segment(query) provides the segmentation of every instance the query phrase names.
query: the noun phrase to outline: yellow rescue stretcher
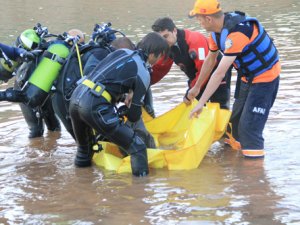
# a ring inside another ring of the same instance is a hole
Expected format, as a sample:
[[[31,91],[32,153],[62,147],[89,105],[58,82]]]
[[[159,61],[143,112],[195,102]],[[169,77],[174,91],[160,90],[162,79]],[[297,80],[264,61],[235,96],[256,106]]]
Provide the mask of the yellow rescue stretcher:
[[[182,103],[169,111],[153,119],[145,113],[143,113],[143,118],[146,128],[153,136],[156,143],[157,149],[147,149],[149,168],[167,168],[170,170],[185,170],[194,169],[198,167],[213,142],[219,140],[225,132],[231,113],[229,110],[220,109],[219,103],[208,103],[198,118],[189,119],[189,113],[196,103],[196,99],[192,105],[188,106]],[[106,142],[101,142],[103,150],[94,154],[93,160],[96,165],[103,167],[108,170],[112,170],[118,173],[131,172],[130,156],[123,157],[119,151],[118,147],[112,143]]]

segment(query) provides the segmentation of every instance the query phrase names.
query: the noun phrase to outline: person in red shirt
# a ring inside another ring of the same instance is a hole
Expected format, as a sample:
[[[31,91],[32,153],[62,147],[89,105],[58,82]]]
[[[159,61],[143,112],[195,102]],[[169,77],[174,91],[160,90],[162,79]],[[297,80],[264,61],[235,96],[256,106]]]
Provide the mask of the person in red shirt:
[[[194,86],[200,73],[204,60],[208,53],[208,40],[204,35],[198,32],[185,29],[178,29],[171,18],[167,17],[163,17],[156,20],[152,26],[152,30],[159,33],[163,37],[166,39],[170,47],[170,53],[167,58],[163,58],[152,67],[152,71],[151,84],[155,84],[169,72],[173,63],[175,63],[185,73],[188,78],[188,90]],[[220,103],[221,108],[229,109],[230,89],[231,67],[227,72],[224,78],[215,93],[211,96],[210,101]],[[220,53],[218,60],[216,58],[215,65],[222,57]],[[201,88],[203,91],[209,76]],[[189,101],[186,94],[183,101]],[[202,93],[201,91],[196,98],[199,99]]]
[[[214,67],[214,62],[220,50],[224,55],[215,71],[211,77],[204,92],[195,108],[190,112],[190,117],[197,117],[201,112],[203,107],[210,97],[218,87],[229,67],[233,64],[238,72],[238,79],[237,86],[238,94],[233,106],[231,120],[233,138],[239,143],[243,156],[252,158],[265,157],[263,131],[271,108],[275,100],[277,94],[279,83],[279,76],[281,69],[278,52],[273,42],[261,24],[256,18],[248,17],[244,13],[237,11],[226,13],[221,10],[220,3],[216,0],[197,0],[189,16],[195,17],[203,28],[210,33],[209,42],[209,52],[203,64],[203,68],[194,87],[188,92],[188,98],[191,100],[197,96],[202,85],[206,81]]]

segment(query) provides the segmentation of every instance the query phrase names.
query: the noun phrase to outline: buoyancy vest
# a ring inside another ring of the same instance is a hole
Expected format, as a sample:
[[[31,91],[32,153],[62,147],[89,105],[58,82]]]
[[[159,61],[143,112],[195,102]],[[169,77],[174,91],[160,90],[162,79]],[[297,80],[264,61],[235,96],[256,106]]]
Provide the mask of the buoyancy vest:
[[[68,59],[68,60],[64,65],[58,78],[55,84],[56,90],[59,93],[61,93],[65,100],[68,101],[76,86],[76,82],[82,77],[79,66],[79,61],[76,52],[73,52]],[[112,49],[104,48],[97,45],[93,45],[87,44],[82,46],[81,46],[79,51],[81,56],[82,67],[89,67],[89,65],[86,65],[88,62],[90,58],[95,58],[95,64],[96,62],[96,58],[98,63],[99,62],[108,54],[112,51]],[[84,69],[89,71],[89,69]],[[86,73],[83,75],[87,75]]]
[[[237,12],[225,13],[225,19],[224,26],[219,36],[213,32],[212,37],[217,44],[220,50],[223,52],[225,51],[225,44],[227,37],[234,29],[238,24],[242,23],[246,25],[251,23],[255,23],[258,28],[258,34],[252,42],[245,47],[240,55],[238,55],[234,63],[239,72],[249,80],[261,74],[270,69],[278,62],[279,58],[278,52],[273,42],[266,32],[262,25],[256,18],[248,17],[244,13],[235,11]]]

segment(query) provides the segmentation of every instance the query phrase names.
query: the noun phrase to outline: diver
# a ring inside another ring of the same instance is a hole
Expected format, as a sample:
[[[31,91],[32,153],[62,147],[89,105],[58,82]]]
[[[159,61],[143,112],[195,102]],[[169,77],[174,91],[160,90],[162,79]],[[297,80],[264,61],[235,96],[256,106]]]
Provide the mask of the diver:
[[[54,112],[50,98],[45,101],[40,107],[33,108],[23,103],[23,99],[22,92],[20,92],[28,80],[31,74],[37,66],[37,65],[41,58],[41,53],[46,50],[47,44],[43,37],[48,34],[48,30],[46,27],[42,27],[39,23],[32,29],[28,29],[22,32],[15,42],[14,46],[15,45],[19,51],[31,51],[35,52],[35,57],[31,57],[30,60],[26,60],[18,63],[14,63],[14,67],[6,72],[10,74],[9,79],[15,76],[14,88],[10,88],[5,92],[11,97],[6,99],[7,101],[18,102],[21,109],[23,115],[30,131],[28,137],[33,138],[42,136],[44,132],[44,124],[46,124],[47,129],[50,131],[61,131],[60,123]]]
[[[3,92],[1,100],[24,103],[25,105],[29,107],[28,114],[30,113],[30,108],[37,110],[40,112],[50,112],[51,115],[55,115],[52,106],[51,108],[47,107],[51,102],[51,95],[53,84],[57,77],[66,59],[70,53],[70,49],[79,41],[79,37],[72,37],[65,33],[62,35],[57,35],[55,40],[50,40],[52,41],[42,43],[42,51],[39,51],[40,54],[36,57],[36,65],[32,71],[28,72],[28,76],[22,76],[23,79],[17,80],[17,82],[23,81],[20,89],[13,89],[11,88]],[[38,36],[34,36],[34,29],[29,33],[27,29],[20,37],[21,41],[24,35],[30,40],[24,39],[25,48],[32,48],[38,42]],[[38,118],[42,116],[48,116],[50,115],[45,113],[39,114],[31,114],[33,117],[36,115]],[[60,124],[56,117],[55,116],[56,123],[60,130]]]
[[[114,33],[118,31],[115,31],[110,28],[110,24],[104,24],[100,25],[96,24],[93,31],[92,38],[88,43],[85,43],[85,38],[83,32],[77,29],[68,30],[68,34],[74,37],[79,36],[78,48],[73,49],[66,60],[61,70],[57,79],[54,83],[55,90],[51,98],[53,106],[55,112],[58,116],[66,129],[71,135],[75,140],[75,137],[69,113],[69,106],[70,98],[73,92],[77,85],[77,81],[85,75],[90,73],[102,59],[103,59],[111,52],[116,49],[109,44],[117,38]]]
[[[42,136],[44,132],[44,125],[46,125],[48,131],[60,131],[61,129],[60,123],[55,113],[50,99],[48,97],[42,106],[33,108],[21,102],[19,104],[20,107],[26,122],[29,128],[30,132],[28,137],[33,138]],[[25,30],[17,39],[15,45],[25,49],[35,50],[40,49],[41,53],[45,51],[48,44],[43,36],[48,33],[47,27],[42,27],[39,23],[37,26],[32,29]],[[17,68],[15,72],[16,76],[14,87],[15,90],[21,90],[27,81],[41,59],[41,54],[39,54],[36,60],[25,62]],[[32,42],[31,46],[27,45]]]
[[[74,139],[75,138],[69,114],[69,104],[70,98],[77,84],[75,83],[84,75],[88,75],[97,65],[103,59],[110,53],[116,50],[116,49],[125,48],[133,50],[136,48],[133,42],[120,31],[112,29],[110,23],[105,23],[100,25],[96,24],[93,31],[91,40],[85,44],[83,33],[79,30],[75,29],[68,31],[68,34],[81,37],[79,48],[70,54],[65,63],[57,79],[54,84],[55,90],[51,98],[54,110],[62,122],[64,126]],[[142,124],[140,123],[139,129],[144,130],[145,135],[149,138],[149,143],[148,147],[155,147],[153,144],[153,140]],[[115,34],[119,32],[122,36],[118,38]],[[150,88],[146,96],[149,96]],[[149,106],[146,108],[154,108]]]
[[[77,144],[77,153],[75,159],[75,165],[79,167],[85,167],[90,166],[93,154],[92,146],[93,144],[93,130],[104,136],[110,141],[116,144],[125,152],[131,156],[131,166],[133,175],[138,176],[145,176],[149,173],[147,157],[146,146],[142,139],[135,133],[133,129],[120,120],[119,116],[114,107],[126,93],[133,92],[127,116],[128,120],[134,123],[140,119],[142,111],[143,99],[150,85],[150,75],[148,66],[152,65],[164,54],[168,52],[169,48],[167,42],[161,36],[153,32],[146,35],[137,45],[137,50],[134,51],[122,48],[114,51],[102,60],[91,73],[81,78],[71,97],[70,106],[70,114]]]

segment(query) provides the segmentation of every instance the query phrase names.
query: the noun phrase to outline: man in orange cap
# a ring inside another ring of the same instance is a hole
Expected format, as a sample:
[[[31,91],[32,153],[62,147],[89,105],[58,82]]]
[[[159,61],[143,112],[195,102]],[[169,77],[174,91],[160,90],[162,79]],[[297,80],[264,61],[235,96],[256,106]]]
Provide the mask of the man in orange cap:
[[[279,76],[281,69],[278,52],[272,40],[266,32],[259,21],[255,18],[249,17],[244,13],[236,11],[224,14],[217,0],[197,0],[192,11],[188,15],[196,18],[202,27],[211,33],[209,39],[209,52],[203,64],[203,68],[195,85],[188,93],[188,98],[192,100],[197,95],[202,84],[207,78],[212,70],[218,52],[221,51],[224,55],[219,65],[211,77],[207,86],[203,94],[195,108],[190,112],[190,117],[197,117],[201,112],[203,107],[209,98],[218,87],[228,68],[233,64],[238,72],[237,84],[231,120],[233,136],[240,144],[243,155],[251,158],[264,157],[264,140],[262,135],[269,113],[277,94],[279,83]]]

